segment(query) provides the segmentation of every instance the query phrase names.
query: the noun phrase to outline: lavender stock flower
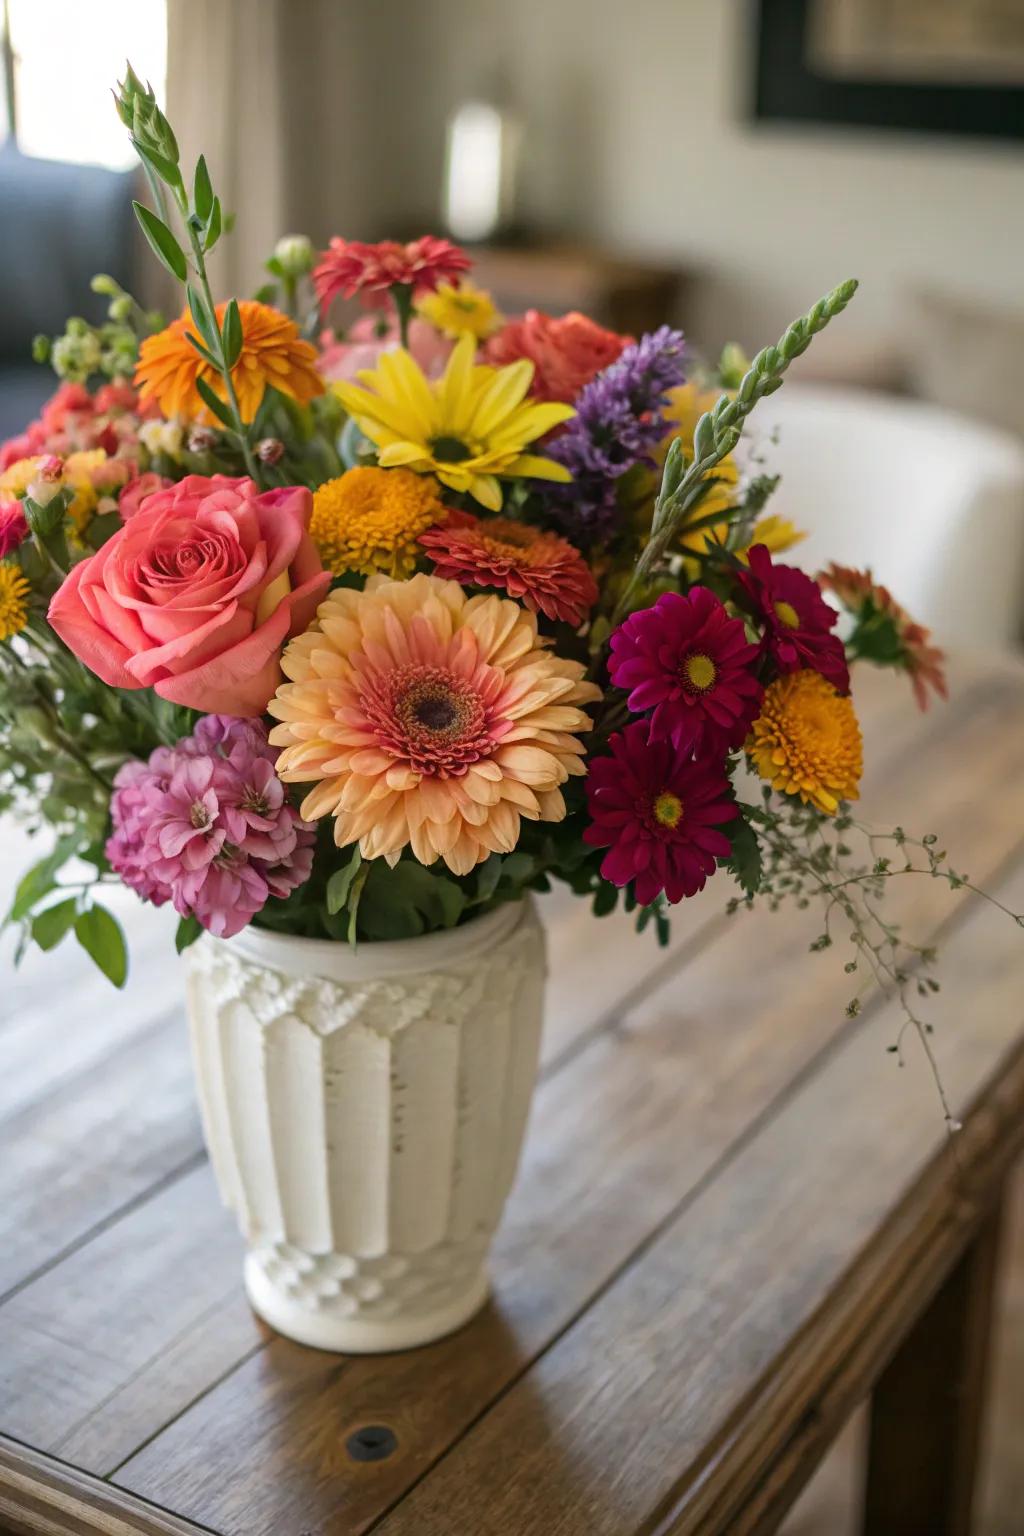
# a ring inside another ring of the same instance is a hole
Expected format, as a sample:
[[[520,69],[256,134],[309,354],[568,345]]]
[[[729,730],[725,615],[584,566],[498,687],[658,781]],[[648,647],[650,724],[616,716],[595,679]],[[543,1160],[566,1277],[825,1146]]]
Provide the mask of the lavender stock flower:
[[[574,476],[571,484],[552,486],[547,492],[549,510],[558,526],[577,544],[592,545],[613,531],[618,514],[616,487],[622,476],[637,464],[654,465],[651,451],[666,433],[661,415],[669,390],[684,381],[685,345],[682,333],[665,325],[633,345],[583,389],[575,402],[577,415],[546,449],[548,456],[566,466]]]

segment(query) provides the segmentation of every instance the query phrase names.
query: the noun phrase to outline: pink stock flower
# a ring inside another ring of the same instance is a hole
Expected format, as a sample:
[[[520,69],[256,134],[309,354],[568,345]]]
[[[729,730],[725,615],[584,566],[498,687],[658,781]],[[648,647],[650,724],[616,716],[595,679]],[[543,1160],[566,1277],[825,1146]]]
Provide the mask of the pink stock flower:
[[[307,529],[313,500],[305,487],[286,487],[261,493],[247,478],[191,476],[149,496],[97,553],[75,565],[50,604],[50,624],[78,658],[110,686],[129,689],[152,687],[161,698],[206,712],[259,716],[281,680],[280,657],[286,641],[307,628],[330,581]]]
[[[169,748],[157,748],[147,764],[131,761],[118,772],[111,804],[113,832],[105,848],[111,867],[144,899],[158,906],[170,900],[181,917],[193,916],[214,935],[227,938],[245,926],[271,896],[284,897],[310,877],[315,833],[288,803],[262,723],[212,715],[199,722],[194,735]]]
[[[29,534],[29,528],[21,503],[16,500],[2,500],[0,504],[0,560],[5,559],[21,545]]]

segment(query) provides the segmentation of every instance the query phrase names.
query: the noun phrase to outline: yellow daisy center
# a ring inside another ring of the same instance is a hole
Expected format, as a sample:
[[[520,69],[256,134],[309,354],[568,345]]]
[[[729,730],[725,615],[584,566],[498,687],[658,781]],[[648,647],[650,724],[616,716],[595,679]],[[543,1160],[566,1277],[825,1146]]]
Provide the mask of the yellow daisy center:
[[[386,470],[373,467],[357,467],[316,490],[310,529],[325,565],[336,575],[351,571],[369,575],[379,571],[395,577],[411,574],[416,561],[418,536],[446,516],[435,480],[401,468]]]
[[[704,653],[694,653],[686,658],[683,663],[683,680],[695,692],[704,693],[712,688],[717,678],[717,669],[713,660]]]
[[[781,792],[796,795],[827,814],[835,814],[841,801],[857,799],[862,768],[862,738],[851,698],[839,694],[818,672],[802,670],[777,679],[765,692],[761,713],[747,739],[746,750],[758,774]]]
[[[679,797],[668,791],[664,791],[656,797],[653,806],[653,812],[655,819],[660,825],[670,829],[675,829],[683,815],[683,804]]]
[[[800,625],[800,618],[794,607],[788,602],[782,600],[774,603],[774,609],[776,616],[782,625],[788,629],[797,629]]]
[[[10,563],[0,563],[0,641],[9,639],[24,628],[28,619],[28,608],[27,603],[30,591],[29,583],[19,569]]]

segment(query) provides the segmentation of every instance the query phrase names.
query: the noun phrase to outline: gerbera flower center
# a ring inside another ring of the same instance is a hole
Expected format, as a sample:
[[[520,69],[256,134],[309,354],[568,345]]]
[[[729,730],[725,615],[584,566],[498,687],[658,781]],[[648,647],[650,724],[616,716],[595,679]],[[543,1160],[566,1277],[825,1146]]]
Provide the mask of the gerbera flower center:
[[[683,803],[677,795],[669,791],[664,791],[655,798],[652,807],[654,818],[660,826],[670,829],[675,829],[683,816]]]
[[[717,678],[717,669],[713,660],[705,653],[692,653],[684,659],[682,666],[682,681],[689,691],[705,693],[713,687]]]
[[[413,663],[373,680],[359,699],[375,729],[379,747],[425,776],[461,777],[473,763],[490,753],[494,746],[483,701],[474,685],[445,667]]]
[[[460,463],[474,456],[474,450],[460,439],[450,435],[442,435],[430,440],[430,451],[439,462]]]
[[[787,629],[796,629],[800,627],[800,618],[795,608],[784,599],[773,603],[775,614],[780,623]]]

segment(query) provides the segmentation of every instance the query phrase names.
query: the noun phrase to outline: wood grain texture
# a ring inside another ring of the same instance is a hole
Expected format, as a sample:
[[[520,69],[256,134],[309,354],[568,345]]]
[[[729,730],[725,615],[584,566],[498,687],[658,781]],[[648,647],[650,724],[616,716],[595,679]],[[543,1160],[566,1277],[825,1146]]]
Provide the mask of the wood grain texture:
[[[805,951],[820,922],[810,913],[805,924],[763,915],[739,920],[689,963],[680,982],[671,974],[609,1032],[596,1037],[539,1091],[525,1164],[495,1254],[496,1306],[462,1334],[415,1356],[349,1361],[340,1372],[278,1340],[222,1383],[117,1474],[124,1483],[233,1531],[292,1515],[317,1530],[365,1530],[614,1278],[726,1151],[844,1028],[841,1022],[847,984],[835,962],[812,962]],[[931,773],[922,783],[917,756],[890,772],[884,792],[898,801],[914,793],[919,817],[955,814],[977,879],[991,873],[1005,857],[1006,807],[993,792],[1010,793],[1024,763],[1024,736],[1007,738],[1006,706],[1020,698],[1017,683],[977,690],[960,717],[929,726]],[[382,1413],[400,1441],[395,1455],[370,1467],[353,1464],[344,1452],[345,1431]],[[924,880],[915,890],[892,891],[892,914],[905,903],[924,933],[952,908],[946,891]],[[960,734],[966,717],[980,752],[971,774],[991,775],[992,794],[967,781]],[[201,1465],[204,1447],[213,1466],[230,1454],[240,1476],[225,1485]],[[890,1061],[879,1047],[880,1066],[892,1077]],[[936,1125],[934,1101],[928,1101],[929,1125]]]
[[[873,1381],[961,1253],[1014,1144],[1024,1088],[1013,964],[1020,975],[1020,934],[996,915],[926,879],[892,887],[887,909],[912,919],[915,936],[947,935],[941,1044],[950,1087],[979,1106],[962,1139],[974,1181],[954,1183],[935,1100],[917,1061],[901,1075],[885,1052],[894,1016],[874,1004],[855,1028],[842,1020],[849,983],[835,957],[806,954],[821,921],[814,913],[723,918],[713,892],[684,912],[670,951],[627,950],[625,932],[553,900],[551,1027],[523,1170],[494,1254],[496,1301],[462,1334],[405,1356],[341,1359],[272,1337],[247,1311],[238,1282],[239,1245],[228,1217],[216,1210],[207,1169],[168,1156],[195,1137],[183,1031],[130,1021],[120,1050],[97,1020],[95,1049],[82,1040],[69,1067],[39,1076],[24,1051],[9,1115],[0,1114],[0,1152],[21,1160],[0,1182],[23,1202],[14,1215],[32,1229],[25,1180],[67,1181],[67,1202],[22,1241],[14,1293],[0,1309],[0,1427],[222,1536],[341,1536],[364,1531],[561,1536],[772,1529],[855,1400]],[[1019,864],[1010,845],[1024,821],[1024,684],[1019,667],[961,664],[955,705],[919,720],[908,711],[900,680],[870,676],[858,692],[869,746],[865,817],[948,833],[953,860],[983,884]],[[392,1428],[398,1448],[380,1462],[354,1461],[345,1442],[366,1424]],[[116,1102],[103,1105],[101,1065],[111,1068]],[[100,1128],[81,1145],[74,1124]]]
[[[937,1047],[959,1105],[979,1104],[958,1142],[959,1168],[947,1143],[925,1071],[887,1068],[883,1049],[896,1021],[888,1008],[850,1033],[817,1072],[560,1340],[381,1525],[382,1536],[432,1536],[470,1525],[481,1536],[543,1529],[554,1536],[619,1536],[623,1531],[729,1533],[772,1527],[738,1522],[743,1505],[819,1403],[822,1389],[871,1323],[915,1285],[928,1294],[959,1252],[1021,1142],[1024,1089],[1019,934],[977,913],[964,927],[953,965]],[[1006,894],[1024,903],[1024,874]],[[969,1008],[971,1029],[952,1027]]]
[[[0,1529],[8,1536],[196,1536],[205,1529],[150,1505],[74,1469],[0,1437]]]

